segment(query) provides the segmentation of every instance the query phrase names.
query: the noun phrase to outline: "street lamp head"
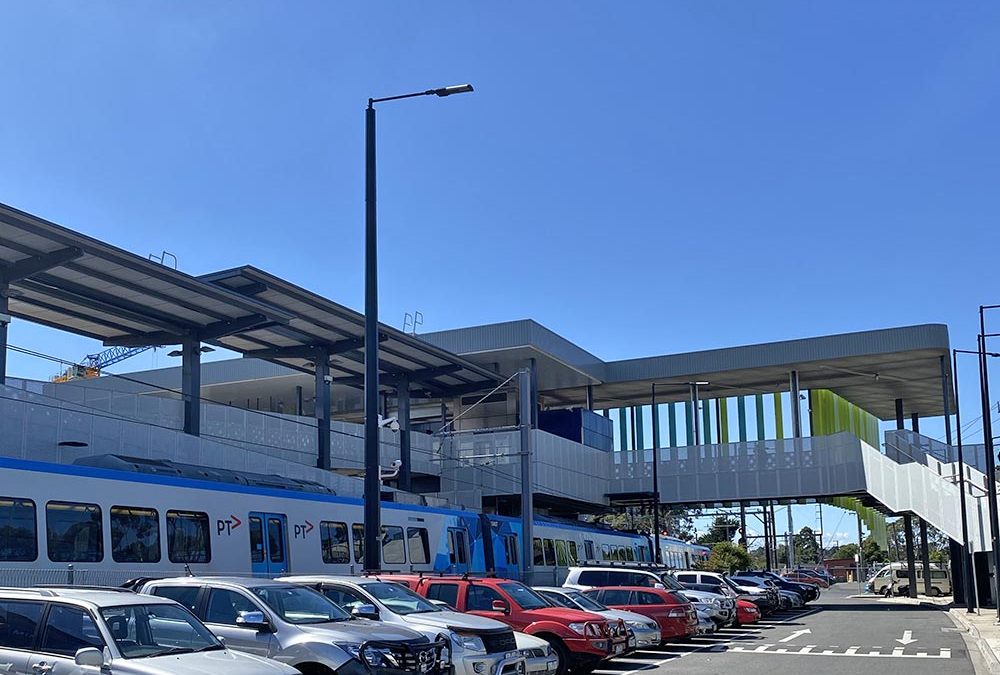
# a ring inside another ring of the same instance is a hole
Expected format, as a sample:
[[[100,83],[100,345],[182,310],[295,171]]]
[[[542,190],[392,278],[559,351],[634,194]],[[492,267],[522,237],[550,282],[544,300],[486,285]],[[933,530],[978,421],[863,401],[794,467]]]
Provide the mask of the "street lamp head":
[[[455,85],[431,90],[427,93],[431,93],[440,97],[446,97],[454,94],[469,93],[474,91],[472,84],[462,84],[460,85]]]

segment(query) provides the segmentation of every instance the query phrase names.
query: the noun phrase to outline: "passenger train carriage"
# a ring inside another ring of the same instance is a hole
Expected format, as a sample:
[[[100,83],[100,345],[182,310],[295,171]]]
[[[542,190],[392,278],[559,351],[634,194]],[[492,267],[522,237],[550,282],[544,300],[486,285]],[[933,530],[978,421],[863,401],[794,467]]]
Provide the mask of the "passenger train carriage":
[[[37,583],[118,584],[130,577],[185,574],[248,574],[273,576],[289,573],[353,574],[363,570],[363,501],[330,494],[102,468],[0,458],[0,585],[24,585]],[[383,569],[454,573],[495,571],[499,576],[519,576],[521,524],[518,518],[396,503],[383,503],[381,540]],[[651,560],[649,537],[538,517],[534,521],[533,553],[537,579],[561,582],[568,566],[588,560]]]

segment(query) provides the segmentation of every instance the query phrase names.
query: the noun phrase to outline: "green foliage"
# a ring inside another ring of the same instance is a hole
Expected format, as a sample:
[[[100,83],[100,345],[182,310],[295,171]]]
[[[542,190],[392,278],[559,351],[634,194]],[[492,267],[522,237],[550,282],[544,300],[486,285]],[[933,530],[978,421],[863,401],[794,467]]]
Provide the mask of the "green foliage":
[[[695,543],[708,546],[725,542],[731,543],[734,537],[738,534],[739,526],[739,521],[734,518],[722,516],[717,516],[713,521],[708,532],[698,537]]]
[[[598,517],[598,521],[615,529],[623,531],[633,531],[652,534],[654,519],[652,509],[637,507],[629,507],[622,511]],[[661,531],[679,539],[689,541],[695,535],[694,520],[701,511],[666,507],[661,505],[660,516]]]
[[[741,547],[729,541],[713,544],[708,560],[701,567],[707,570],[730,573],[742,569],[749,569],[752,564],[751,556]]]
[[[801,529],[799,534],[795,535],[795,555],[797,564],[814,564],[819,563],[820,551],[820,547],[816,533],[810,527],[806,526]]]
[[[840,546],[832,551],[828,556],[831,559],[854,559],[854,557],[858,552],[858,548],[857,544],[852,543]]]

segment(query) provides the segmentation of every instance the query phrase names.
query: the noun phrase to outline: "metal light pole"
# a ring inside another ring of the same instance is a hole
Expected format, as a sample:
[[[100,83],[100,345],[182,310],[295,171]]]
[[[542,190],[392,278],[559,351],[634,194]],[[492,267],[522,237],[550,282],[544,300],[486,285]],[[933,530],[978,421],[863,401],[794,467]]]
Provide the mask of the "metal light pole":
[[[997,595],[1000,590],[1000,546],[1000,526],[998,522],[996,484],[996,458],[994,454],[986,345],[987,335],[985,329],[985,310],[998,307],[994,306],[979,306],[980,332],[978,338],[979,365],[983,418],[983,429],[987,469],[986,473],[988,490],[987,494],[990,522],[991,542],[994,561],[994,578],[993,587],[994,599],[997,609],[997,618],[1000,622],[1000,604],[997,600]]]
[[[377,286],[376,132],[375,103],[432,95],[441,97],[474,91],[472,85],[466,84],[383,98],[369,98],[365,116],[365,161],[366,165],[365,186],[365,375],[364,379],[365,401],[364,411],[365,417],[364,538],[364,570],[377,572],[381,567],[380,537],[380,450],[378,412],[379,402],[378,309]]]
[[[651,388],[651,407],[653,444],[652,467],[653,495],[654,503],[653,519],[654,539],[654,562],[662,565],[662,556],[660,544],[660,496],[658,479],[659,441],[659,421],[657,416],[656,389],[656,383],[652,383]]]

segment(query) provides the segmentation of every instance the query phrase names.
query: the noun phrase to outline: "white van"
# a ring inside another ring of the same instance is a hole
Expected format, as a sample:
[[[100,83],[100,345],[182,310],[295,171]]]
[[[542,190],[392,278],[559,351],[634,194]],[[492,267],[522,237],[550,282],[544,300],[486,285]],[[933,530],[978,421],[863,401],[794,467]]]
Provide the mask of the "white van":
[[[903,595],[908,593],[909,580],[907,567],[905,563],[892,563],[883,566],[868,582],[871,591],[879,595],[885,595],[894,576],[895,580],[894,594]],[[930,570],[931,580],[931,596],[937,596],[948,595],[952,593],[952,586],[949,571],[932,565]],[[924,577],[922,564],[917,563],[916,568],[917,588],[918,592],[924,592]]]

